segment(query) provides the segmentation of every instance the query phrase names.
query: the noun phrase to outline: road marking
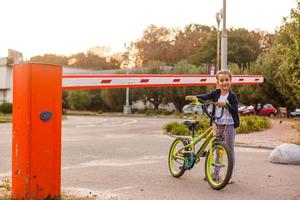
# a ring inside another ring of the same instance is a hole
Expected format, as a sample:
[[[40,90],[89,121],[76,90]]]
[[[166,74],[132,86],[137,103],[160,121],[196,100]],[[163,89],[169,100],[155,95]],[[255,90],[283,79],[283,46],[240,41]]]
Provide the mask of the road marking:
[[[109,120],[104,120],[100,122],[88,122],[80,124],[75,126],[75,128],[91,128],[95,127],[104,128],[109,127],[122,126],[126,126],[137,123],[137,121],[136,119],[132,119],[125,121],[127,122],[123,122],[122,123],[123,119],[119,120],[113,120],[107,121]],[[108,123],[105,123],[106,122]]]
[[[93,167],[105,166],[108,167],[125,167],[137,165],[143,165],[152,164],[160,162],[160,160],[165,159],[167,159],[167,156],[144,156],[139,158],[130,160],[94,160],[87,162],[82,163],[75,165],[68,166],[61,168],[64,170],[75,169],[79,169]]]

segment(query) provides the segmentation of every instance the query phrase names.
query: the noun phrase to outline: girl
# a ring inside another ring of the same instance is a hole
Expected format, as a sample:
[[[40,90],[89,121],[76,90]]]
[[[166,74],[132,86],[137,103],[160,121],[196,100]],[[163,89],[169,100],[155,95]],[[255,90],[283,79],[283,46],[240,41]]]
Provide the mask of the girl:
[[[195,96],[187,96],[186,100],[190,100],[196,97],[197,98],[203,100],[213,100],[217,104],[213,108],[213,116],[220,116],[222,108],[226,106],[222,118],[218,119],[215,119],[216,129],[216,136],[220,136],[224,139],[226,144],[228,145],[233,156],[233,163],[235,163],[234,148],[235,137],[236,133],[235,128],[237,128],[240,124],[238,112],[238,102],[236,94],[230,91],[232,76],[229,70],[222,70],[217,72],[216,76],[217,82],[217,89],[209,93]]]

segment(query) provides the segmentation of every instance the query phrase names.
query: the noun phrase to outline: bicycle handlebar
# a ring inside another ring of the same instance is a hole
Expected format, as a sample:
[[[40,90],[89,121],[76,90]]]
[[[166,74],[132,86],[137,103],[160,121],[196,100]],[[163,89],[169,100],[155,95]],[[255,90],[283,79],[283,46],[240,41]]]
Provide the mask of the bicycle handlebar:
[[[185,99],[190,101],[195,105],[199,105],[197,106],[201,105],[203,110],[208,117],[212,119],[218,119],[222,118],[224,112],[224,108],[226,107],[222,107],[220,116],[215,116],[214,114],[214,116],[210,114],[209,113],[207,110],[207,105],[215,105],[218,103],[216,102],[210,102],[203,100],[199,99],[196,97],[192,99]]]

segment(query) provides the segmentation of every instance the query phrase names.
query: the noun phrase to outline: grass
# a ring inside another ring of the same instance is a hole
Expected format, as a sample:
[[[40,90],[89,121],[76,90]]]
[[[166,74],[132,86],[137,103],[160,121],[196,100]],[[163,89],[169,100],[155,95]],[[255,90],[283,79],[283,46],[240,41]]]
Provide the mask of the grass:
[[[93,116],[100,115],[101,113],[90,111],[84,111],[72,110],[68,110],[65,115],[72,115],[87,116]]]
[[[5,123],[13,121],[12,120],[12,115],[10,114],[4,114],[0,113],[0,123]]]
[[[300,119],[293,119],[291,120],[292,124],[292,127],[297,130],[298,134],[298,139],[297,139],[294,141],[291,142],[298,145],[300,145]]]

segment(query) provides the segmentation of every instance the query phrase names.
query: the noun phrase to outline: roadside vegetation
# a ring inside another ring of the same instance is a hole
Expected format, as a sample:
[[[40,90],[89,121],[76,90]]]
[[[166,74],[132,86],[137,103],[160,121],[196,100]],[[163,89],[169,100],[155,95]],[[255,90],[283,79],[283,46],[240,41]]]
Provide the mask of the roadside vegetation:
[[[12,120],[12,104],[10,103],[5,103],[7,102],[3,103],[0,106],[0,123],[2,123],[11,122]]]
[[[271,127],[270,120],[270,119],[266,117],[254,116],[242,116],[240,119],[240,126],[237,130],[237,134],[246,134],[251,132],[262,131],[267,129]],[[191,134],[188,129],[182,122],[174,121],[168,123],[164,125],[163,129],[165,134],[179,135],[183,135],[187,136],[191,135]],[[210,122],[209,119],[203,116],[195,115],[191,115],[187,118],[190,119],[194,119],[199,121],[199,123],[196,127],[196,135],[199,135],[205,131],[210,126]]]
[[[300,145],[300,118],[298,119],[292,119],[292,127],[297,130],[298,134],[298,138],[297,138],[293,141],[290,142],[297,144],[298,145]]]

